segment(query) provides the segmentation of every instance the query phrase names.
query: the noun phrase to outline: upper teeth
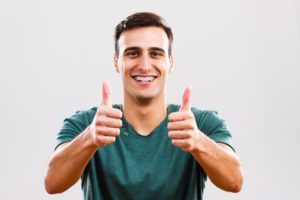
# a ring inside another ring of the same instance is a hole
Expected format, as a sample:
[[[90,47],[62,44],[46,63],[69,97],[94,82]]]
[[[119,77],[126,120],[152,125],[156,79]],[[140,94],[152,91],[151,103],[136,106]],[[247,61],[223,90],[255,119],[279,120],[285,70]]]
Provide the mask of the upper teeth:
[[[138,81],[149,82],[154,80],[154,77],[142,77],[136,76],[135,79],[136,80]]]

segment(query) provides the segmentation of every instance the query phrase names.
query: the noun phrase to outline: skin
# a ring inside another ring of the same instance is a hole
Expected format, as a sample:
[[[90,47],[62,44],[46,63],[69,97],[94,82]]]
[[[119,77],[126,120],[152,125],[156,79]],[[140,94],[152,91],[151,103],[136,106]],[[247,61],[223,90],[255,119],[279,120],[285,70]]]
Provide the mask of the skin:
[[[224,144],[215,142],[208,137],[197,128],[196,122],[190,106],[191,88],[186,88],[184,92],[180,111],[169,114],[169,121],[168,125],[169,135],[173,145],[183,150],[192,154],[193,156],[203,168],[210,179],[217,187],[226,191],[234,192],[238,192],[241,190],[243,182],[243,174],[239,159],[235,154],[230,147]]]
[[[124,115],[127,120],[133,127],[136,131],[142,135],[147,135],[166,117],[167,105],[165,97],[165,85],[167,78],[173,67],[173,57],[168,54],[168,46],[169,42],[166,34],[161,28],[153,27],[147,27],[145,28],[138,28],[131,30],[124,31],[119,38],[119,45],[120,53],[118,57],[116,54],[114,58],[116,71],[121,74],[123,82],[124,94]],[[132,75],[147,76],[155,74],[156,78],[149,86],[145,87],[140,86],[132,77]]]
[[[120,54],[114,56],[115,70],[122,76],[124,97],[123,102],[123,114],[120,110],[112,108],[110,98],[110,90],[107,82],[103,82],[102,91],[102,101],[91,124],[78,136],[70,142],[60,145],[51,158],[49,162],[45,180],[45,188],[50,194],[63,192],[69,188],[78,181],[88,162],[97,150],[115,142],[120,133],[120,129],[122,125],[121,117],[124,115],[126,119],[139,134],[143,135],[147,135],[160,124],[167,114],[167,103],[165,97],[165,85],[167,78],[173,67],[173,56],[168,54],[168,39],[163,29],[156,27],[145,27],[124,31],[121,35],[119,41]],[[237,192],[241,190],[243,181],[242,169],[239,161],[236,155],[227,145],[215,143],[198,129],[190,107],[191,88],[186,88],[183,95],[182,105],[180,110],[169,115],[168,133],[174,147],[182,150],[191,153],[198,162],[203,168],[213,183],[218,187],[226,191]],[[153,82],[144,84],[138,83],[133,76],[156,76]],[[59,175],[64,173],[64,177]]]

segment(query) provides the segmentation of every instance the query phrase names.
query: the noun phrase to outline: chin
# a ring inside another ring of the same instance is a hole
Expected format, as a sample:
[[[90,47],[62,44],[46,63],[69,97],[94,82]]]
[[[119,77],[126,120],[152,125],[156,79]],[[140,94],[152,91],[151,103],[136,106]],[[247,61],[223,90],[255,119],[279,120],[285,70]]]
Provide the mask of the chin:
[[[157,97],[159,96],[159,92],[150,92],[145,91],[141,92],[138,92],[134,94],[132,94],[132,96],[136,101],[141,102],[147,103],[147,102],[149,103]]]
[[[159,87],[145,88],[140,88],[130,87],[128,84],[126,88],[126,85],[124,89],[125,95],[128,98],[132,99],[135,101],[150,101],[155,99],[158,98],[163,95],[163,89]]]
[[[146,100],[147,99],[153,99],[158,95],[152,95],[148,93],[146,94],[138,94],[134,95],[135,97],[135,99],[142,99],[140,100],[144,99]]]

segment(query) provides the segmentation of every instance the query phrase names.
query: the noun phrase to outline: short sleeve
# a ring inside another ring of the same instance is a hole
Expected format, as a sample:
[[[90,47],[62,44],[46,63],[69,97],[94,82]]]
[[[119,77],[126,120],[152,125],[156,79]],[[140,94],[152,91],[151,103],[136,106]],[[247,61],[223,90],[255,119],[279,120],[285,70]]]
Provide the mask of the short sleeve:
[[[60,145],[66,142],[67,142],[71,141],[86,129],[91,123],[96,112],[96,108],[92,108],[92,109],[85,111],[78,111],[73,115],[72,116],[65,119],[64,118],[63,124],[61,129],[57,135],[57,145],[55,149]]]
[[[219,143],[223,143],[227,145],[233,149],[233,151],[235,151],[232,145],[231,139],[232,137],[229,129],[224,119],[221,118],[219,114],[215,111],[202,111],[195,109],[194,108],[194,113],[196,117],[197,124],[199,129],[210,138],[216,142]]]

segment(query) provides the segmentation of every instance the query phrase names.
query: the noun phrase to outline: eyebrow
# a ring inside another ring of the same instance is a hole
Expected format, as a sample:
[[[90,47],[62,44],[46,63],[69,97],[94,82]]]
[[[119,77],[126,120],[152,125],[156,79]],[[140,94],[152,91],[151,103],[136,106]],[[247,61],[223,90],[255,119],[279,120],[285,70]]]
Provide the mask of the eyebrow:
[[[165,53],[164,49],[156,47],[151,47],[150,50],[159,51],[165,54]]]
[[[142,49],[138,47],[129,47],[125,49],[124,52],[124,53],[130,51],[134,51],[135,50],[136,51]]]
[[[125,49],[124,52],[124,53],[130,51],[138,51],[142,49],[139,47],[129,47]],[[157,47],[151,47],[147,50],[155,51],[159,51],[163,53],[165,53],[164,49]]]

